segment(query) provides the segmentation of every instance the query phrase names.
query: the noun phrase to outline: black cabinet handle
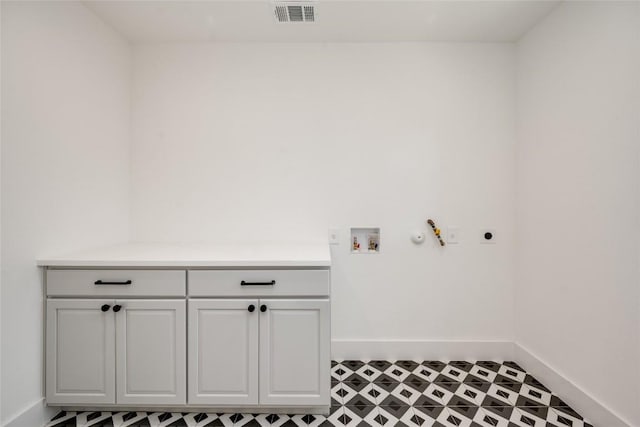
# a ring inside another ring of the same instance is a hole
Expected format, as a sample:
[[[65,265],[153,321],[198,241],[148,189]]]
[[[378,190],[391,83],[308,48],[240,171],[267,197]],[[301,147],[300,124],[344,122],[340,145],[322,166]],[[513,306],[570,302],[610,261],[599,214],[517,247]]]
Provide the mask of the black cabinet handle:
[[[93,283],[96,285],[130,285],[132,284],[132,280],[120,281],[108,281],[98,280]]]
[[[111,305],[105,304],[101,306],[101,311],[103,312],[107,312],[109,310],[110,306]]]
[[[267,307],[267,306],[263,304],[263,305],[260,306],[260,311],[264,313],[265,311],[266,313]]]
[[[113,307],[113,311],[115,312],[119,312],[121,310],[122,306],[120,305],[114,305]]]
[[[241,280],[241,286],[272,286],[276,284],[276,282],[277,281],[273,280],[269,282],[247,282],[243,280],[242,282]]]
[[[248,306],[248,311],[252,313],[253,312],[255,311],[255,306],[252,304]]]

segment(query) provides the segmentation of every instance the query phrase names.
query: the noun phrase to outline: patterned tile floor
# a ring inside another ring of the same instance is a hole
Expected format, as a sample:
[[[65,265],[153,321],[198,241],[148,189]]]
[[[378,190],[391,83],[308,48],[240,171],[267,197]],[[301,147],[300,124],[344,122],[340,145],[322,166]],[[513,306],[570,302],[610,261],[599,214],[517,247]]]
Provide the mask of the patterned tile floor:
[[[51,427],[147,427],[280,426],[419,426],[451,427],[455,426],[474,427],[593,427],[542,384],[513,362],[481,361],[477,362],[453,361],[448,363],[437,361],[369,361],[349,360],[332,363],[332,401],[331,414],[327,417],[315,415],[219,414],[212,413],[80,412],[61,412],[46,426]]]

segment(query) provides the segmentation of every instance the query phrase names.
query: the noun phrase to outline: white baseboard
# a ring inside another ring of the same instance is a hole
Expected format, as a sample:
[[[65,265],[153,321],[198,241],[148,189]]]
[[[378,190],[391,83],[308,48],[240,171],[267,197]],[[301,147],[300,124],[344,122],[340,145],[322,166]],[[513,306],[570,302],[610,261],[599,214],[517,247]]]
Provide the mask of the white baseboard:
[[[562,398],[567,404],[573,408],[595,426],[610,427],[628,427],[632,424],[624,421],[621,417],[594,398],[588,393],[570,381],[566,376],[534,354],[521,344],[515,343],[515,356],[514,360],[518,363],[528,372]]]
[[[514,354],[514,343],[509,341],[438,341],[416,340],[339,340],[332,340],[332,348],[331,352],[333,360],[362,359],[412,360],[513,360]]]
[[[4,427],[40,427],[46,425],[59,410],[56,408],[47,407],[44,402],[44,399],[41,399],[4,424]]]

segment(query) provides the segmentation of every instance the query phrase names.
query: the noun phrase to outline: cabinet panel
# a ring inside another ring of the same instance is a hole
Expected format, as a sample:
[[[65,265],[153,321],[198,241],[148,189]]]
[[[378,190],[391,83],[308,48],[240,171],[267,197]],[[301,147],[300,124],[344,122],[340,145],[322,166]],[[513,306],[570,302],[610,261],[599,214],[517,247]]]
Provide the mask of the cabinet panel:
[[[51,404],[73,404],[96,403],[111,404],[115,403],[115,371],[114,314],[111,310],[105,311],[100,310],[103,305],[113,306],[113,300],[47,300],[46,379],[46,401]]]
[[[117,377],[117,404],[186,404],[186,302],[182,300],[119,300],[115,303],[122,306],[121,312],[116,313]]]
[[[329,270],[191,270],[188,271],[189,279],[189,290],[190,296],[208,296],[223,297],[227,296],[248,297],[265,297],[308,296],[323,297],[329,295]]]
[[[258,301],[247,299],[235,300],[189,300],[189,404],[214,404],[235,405],[258,404],[258,324],[259,318]],[[253,306],[253,312],[248,311],[249,306]]]
[[[149,296],[153,297],[162,296],[184,296],[186,292],[186,272],[182,270],[173,271],[169,270],[46,270],[46,281],[47,295],[67,297],[77,296],[118,297]]]
[[[261,300],[260,303],[266,305],[266,311],[261,313],[260,328],[260,403],[274,405],[329,405],[330,375],[330,356],[329,339],[330,333],[329,300]]]

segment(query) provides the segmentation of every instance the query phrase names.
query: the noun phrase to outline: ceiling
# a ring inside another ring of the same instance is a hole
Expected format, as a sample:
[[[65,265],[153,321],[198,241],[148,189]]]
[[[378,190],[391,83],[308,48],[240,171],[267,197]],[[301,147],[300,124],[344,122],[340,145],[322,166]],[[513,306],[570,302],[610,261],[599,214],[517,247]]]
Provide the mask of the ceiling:
[[[181,1],[134,0],[124,1],[100,0],[83,3],[133,43],[196,42],[211,41],[240,42],[390,42],[413,41],[488,42],[512,42],[517,40],[556,6],[559,1],[505,0],[501,1],[479,0],[472,1],[384,0],[316,0],[316,23],[276,23],[272,1],[236,0]]]

